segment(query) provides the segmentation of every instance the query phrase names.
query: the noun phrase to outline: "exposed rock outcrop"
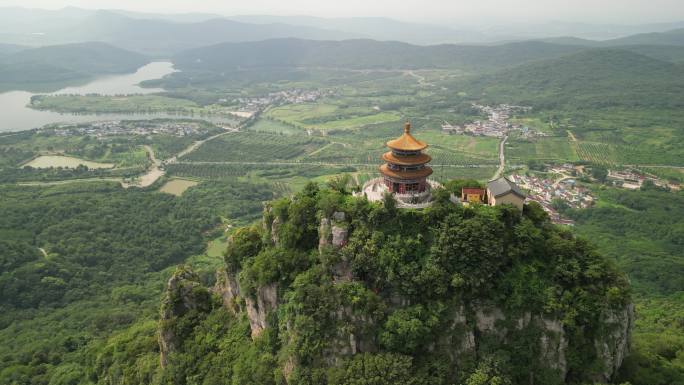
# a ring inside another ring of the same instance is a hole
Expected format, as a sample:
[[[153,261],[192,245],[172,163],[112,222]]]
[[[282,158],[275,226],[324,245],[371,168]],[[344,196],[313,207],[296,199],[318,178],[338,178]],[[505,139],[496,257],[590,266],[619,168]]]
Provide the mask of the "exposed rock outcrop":
[[[239,283],[235,276],[231,275],[224,269],[221,269],[216,272],[216,282],[212,290],[215,293],[221,296],[224,307],[229,310],[233,314],[237,314],[242,310],[239,302],[241,297]]]
[[[249,296],[242,298],[241,291],[238,279],[239,273],[234,274],[230,274],[223,270],[217,271],[217,281],[212,291],[219,295],[222,298],[223,306],[235,315],[244,310],[249,320],[252,338],[258,337],[268,325],[268,317],[269,313],[277,308],[278,302],[277,286],[275,283],[261,287],[257,291],[254,299]],[[244,309],[240,304],[244,298]]]
[[[500,308],[480,304],[473,306],[469,313],[463,306],[452,315],[453,319],[450,330],[445,332],[439,343],[443,346],[451,346],[451,358],[458,363],[463,357],[476,356],[480,339],[488,335],[495,335],[502,343],[506,343],[511,334],[531,327],[539,332],[539,360],[544,367],[556,370],[560,379],[564,381],[568,371],[567,363],[568,339],[564,326],[560,320],[532,314],[528,312],[513,318],[508,317]],[[602,362],[604,368],[600,376],[594,379],[598,382],[608,382],[616,374],[629,350],[629,340],[634,321],[634,306],[630,304],[619,310],[608,310],[602,315],[603,324],[608,331],[595,340],[596,351]]]
[[[169,354],[177,350],[181,337],[175,327],[177,320],[193,310],[206,311],[210,311],[210,297],[208,291],[200,284],[198,276],[186,266],[180,266],[168,281],[166,291],[161,305],[160,318],[159,338],[160,354],[160,363],[162,367],[167,367]]]
[[[246,310],[251,329],[251,336],[254,338],[258,337],[268,325],[267,317],[270,312],[275,310],[278,304],[277,287],[275,283],[258,288],[255,299],[246,296],[245,300]]]
[[[595,340],[595,345],[599,356],[602,360],[604,369],[603,376],[600,380],[609,380],[619,369],[630,348],[630,338],[631,332],[634,326],[635,318],[634,305],[629,303],[624,309],[609,311],[603,314],[601,318],[601,324],[605,327],[604,338]]]

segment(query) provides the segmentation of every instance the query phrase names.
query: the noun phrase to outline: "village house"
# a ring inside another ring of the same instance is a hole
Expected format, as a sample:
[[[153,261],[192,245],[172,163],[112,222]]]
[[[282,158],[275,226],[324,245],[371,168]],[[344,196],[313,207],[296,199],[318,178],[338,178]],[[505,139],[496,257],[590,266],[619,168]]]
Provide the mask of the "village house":
[[[505,177],[501,177],[487,183],[486,189],[487,199],[487,203],[491,206],[495,206],[505,204],[512,204],[522,211],[523,209],[524,202],[527,196],[516,184]]]
[[[480,203],[484,202],[485,194],[485,190],[480,188],[462,188],[461,201],[471,203]]]

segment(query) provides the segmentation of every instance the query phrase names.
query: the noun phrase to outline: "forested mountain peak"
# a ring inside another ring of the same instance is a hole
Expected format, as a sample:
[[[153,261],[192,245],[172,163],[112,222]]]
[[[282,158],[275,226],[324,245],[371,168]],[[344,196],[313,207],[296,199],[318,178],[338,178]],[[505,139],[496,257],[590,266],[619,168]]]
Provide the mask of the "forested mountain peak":
[[[424,211],[395,209],[390,197],[383,204],[352,197],[343,191],[320,189],[311,183],[298,195],[271,202],[265,206],[262,224],[235,230],[225,256],[225,269],[219,270],[215,287],[206,289],[189,267],[180,267],[169,282],[162,307],[160,342],[164,375],[207,378],[217,365],[230,368],[228,375],[234,383],[347,384],[369,378],[382,378],[378,384],[467,383],[483,375],[508,383],[560,384],[611,380],[626,354],[634,316],[625,276],[583,240],[551,224],[540,206],[528,204],[522,214],[516,208],[479,206],[466,208],[451,203],[447,192],[437,189],[435,205]]]

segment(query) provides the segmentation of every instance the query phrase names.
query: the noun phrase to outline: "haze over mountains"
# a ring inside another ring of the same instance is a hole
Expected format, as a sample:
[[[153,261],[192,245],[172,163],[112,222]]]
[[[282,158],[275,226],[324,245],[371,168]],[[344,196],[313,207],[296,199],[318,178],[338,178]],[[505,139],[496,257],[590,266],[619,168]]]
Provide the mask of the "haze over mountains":
[[[584,39],[576,36],[560,37],[541,37],[520,41],[503,41],[474,44],[492,38],[491,34],[432,25],[408,23],[384,18],[346,18],[328,19],[305,16],[290,17],[270,16],[238,16],[227,18],[211,14],[186,14],[176,15],[148,14],[120,11],[95,11],[71,8],[54,11],[5,8],[0,13],[0,85],[2,89],[11,89],[21,83],[24,89],[78,80],[82,81],[98,75],[130,71],[152,60],[169,58],[182,71],[222,73],[230,71],[284,68],[409,69],[433,68],[458,69],[473,73],[491,73],[537,62],[542,66],[562,67],[566,59],[582,67],[581,61],[571,55],[589,50],[587,55],[600,57],[614,55],[607,48],[619,49],[627,66],[633,62],[635,68],[641,68],[641,61],[648,60],[671,64],[684,62],[684,28],[655,32],[684,23],[655,24],[617,28],[613,31],[650,31],[601,41]],[[586,27],[586,31],[609,30],[609,26],[593,28],[578,24],[576,28]],[[569,24],[557,24],[555,32],[568,31]],[[665,76],[677,76],[682,68],[680,64]],[[419,44],[439,41],[453,42],[448,44]]]
[[[541,24],[471,27],[456,25],[437,25],[413,23],[375,17],[325,18],[306,16],[271,16],[259,15],[226,17],[213,14],[157,14],[110,10],[88,10],[70,7],[55,11],[18,8],[0,8],[0,42],[24,45],[48,45],[95,41],[105,42],[150,55],[165,56],[188,49],[220,43],[254,41],[276,38],[294,38],[314,40],[370,39],[384,41],[399,41],[420,45],[429,45],[449,43],[468,44],[491,44],[499,42],[554,38],[558,42],[584,45],[601,44],[682,44],[682,32],[666,32],[684,27],[684,22],[636,25],[596,25],[561,22]],[[619,39],[600,43],[586,39]]]

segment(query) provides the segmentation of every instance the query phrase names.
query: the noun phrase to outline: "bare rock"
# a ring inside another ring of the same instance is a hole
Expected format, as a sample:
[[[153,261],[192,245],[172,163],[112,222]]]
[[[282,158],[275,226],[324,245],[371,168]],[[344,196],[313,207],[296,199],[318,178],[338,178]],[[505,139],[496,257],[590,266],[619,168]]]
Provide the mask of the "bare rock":
[[[278,231],[283,222],[280,218],[281,217],[276,217],[273,221],[271,225],[271,238],[273,245],[278,246],[279,242]]]
[[[496,328],[497,321],[505,320],[505,317],[502,311],[498,308],[485,309],[483,308],[478,308],[476,311],[476,327],[479,331],[484,333],[489,332],[497,332],[500,330]]]
[[[332,245],[335,247],[342,247],[347,244],[348,240],[348,228],[339,227],[333,224],[332,229]]]
[[[568,347],[568,343],[563,325],[559,320],[552,320],[541,318],[540,321],[543,333],[540,339],[541,349],[541,358],[548,367],[558,370],[562,378],[566,378],[567,370],[566,352]]]
[[[233,314],[237,315],[240,311],[239,301],[241,297],[240,288],[237,278],[237,273],[234,275],[229,274],[225,269],[219,269],[216,273],[216,282],[212,290],[213,292],[217,294],[222,298],[223,306]]]
[[[594,342],[599,356],[602,360],[604,370],[599,381],[609,381],[618,371],[624,359],[629,352],[630,347],[629,343],[632,330],[634,326],[635,319],[634,304],[629,304],[623,308],[618,310],[610,310],[603,313],[601,319],[601,323],[605,329],[604,338]]]
[[[268,325],[267,317],[270,312],[276,309],[278,300],[277,293],[277,287],[275,283],[261,287],[257,291],[256,299],[250,298],[249,297],[245,298],[246,310],[251,329],[251,336],[254,338],[258,337]]]
[[[346,219],[346,214],[343,212],[334,212],[333,215],[333,220],[336,222],[344,222]]]
[[[330,221],[328,218],[322,218],[320,223],[318,232],[319,236],[319,252],[323,250],[326,246],[330,246],[331,244],[332,233]]]

